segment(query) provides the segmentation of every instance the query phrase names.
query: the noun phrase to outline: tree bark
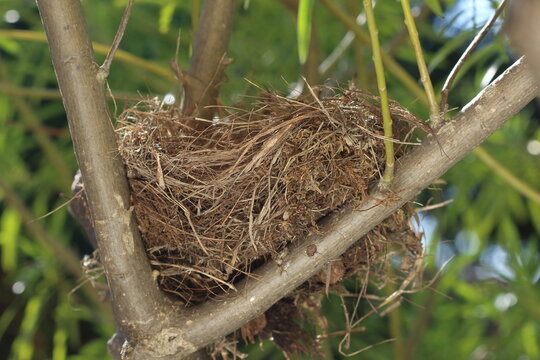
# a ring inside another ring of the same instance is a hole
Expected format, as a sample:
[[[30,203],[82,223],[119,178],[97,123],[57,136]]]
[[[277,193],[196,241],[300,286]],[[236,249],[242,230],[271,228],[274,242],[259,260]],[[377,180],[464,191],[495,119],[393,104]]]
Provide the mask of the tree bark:
[[[162,294],[152,276],[152,271],[130,209],[129,192],[125,171],[117,149],[117,144],[106,101],[103,84],[97,78],[98,68],[87,32],[79,0],[38,0],[37,3],[45,29],[55,70],[62,95],[77,159],[81,171],[96,235],[100,257],[111,292],[114,312],[119,329],[130,339],[143,337],[159,328],[165,310],[171,311],[170,303]]]
[[[210,125],[216,109],[219,86],[222,80],[224,70],[229,60],[225,56],[228,47],[235,7],[235,0],[206,0],[204,6],[193,49],[193,55],[191,61],[189,72],[183,80],[184,94],[181,106],[183,115],[193,117],[186,123],[190,127],[198,130],[202,130]],[[196,120],[197,116],[208,121]]]

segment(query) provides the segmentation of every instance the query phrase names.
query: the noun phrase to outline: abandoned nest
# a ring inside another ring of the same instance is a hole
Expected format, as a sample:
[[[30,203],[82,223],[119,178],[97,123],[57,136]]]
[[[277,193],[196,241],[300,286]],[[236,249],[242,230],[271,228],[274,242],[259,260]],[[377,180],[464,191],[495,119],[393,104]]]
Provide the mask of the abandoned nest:
[[[319,99],[309,96],[294,100],[271,94],[263,94],[249,110],[239,108],[221,109],[222,115],[201,132],[186,129],[179,109],[153,101],[145,101],[123,113],[118,124],[119,150],[127,168],[135,215],[153,268],[159,272],[159,282],[162,289],[183,299],[188,305],[197,304],[230,291],[238,279],[249,274],[254,267],[277,257],[283,248],[317,231],[317,221],[351,200],[360,201],[379,180],[384,169],[385,160],[383,128],[378,98],[355,90],[332,90],[333,96]],[[323,288],[381,261],[391,242],[398,243],[412,257],[421,253],[419,239],[409,228],[410,209],[404,208],[401,214],[394,215],[378,226],[340,259],[341,264],[332,267],[331,274],[323,272],[304,285],[312,291]],[[409,112],[393,101],[390,105],[396,139],[405,139],[418,120]],[[404,154],[406,146],[397,142],[396,156]]]

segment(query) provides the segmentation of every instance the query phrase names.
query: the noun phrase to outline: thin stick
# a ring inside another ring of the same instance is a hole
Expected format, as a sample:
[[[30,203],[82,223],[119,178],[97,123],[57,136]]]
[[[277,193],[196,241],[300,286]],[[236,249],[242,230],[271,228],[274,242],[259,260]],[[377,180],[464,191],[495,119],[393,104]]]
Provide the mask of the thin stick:
[[[431,122],[435,125],[439,122],[440,114],[437,101],[427,66],[425,60],[418,33],[412,13],[409,0],[401,0],[402,7],[404,12],[405,22],[414,51],[418,68],[420,73],[421,81],[424,87],[428,102],[429,105],[430,117]]]
[[[419,212],[423,212],[432,210],[443,207],[453,202],[454,200],[455,199],[450,199],[436,204],[424,206],[416,209],[414,210],[418,213]]]
[[[339,336],[343,336],[352,333],[356,333],[365,332],[367,328],[363,327],[359,327],[359,328],[343,330],[342,331],[338,331],[326,334],[318,335],[317,338],[319,340],[335,337]]]
[[[84,189],[82,188],[68,200],[54,209],[50,211],[45,214],[31,220],[30,219],[30,223],[41,220],[51,215],[67,205],[68,205],[76,198],[81,195]]]
[[[115,54],[119,46],[125,32],[126,27],[130,17],[133,5],[136,0],[129,0],[125,10],[120,23],[116,34],[110,49],[103,64],[99,69],[97,76],[99,81],[105,81],[109,74],[110,67],[112,63]]]
[[[370,35],[375,69],[380,97],[381,97],[381,108],[383,120],[384,136],[391,139],[393,137],[392,120],[390,115],[388,95],[386,85],[384,70],[384,66],[382,60],[380,45],[378,37],[378,29],[377,27],[371,0],[364,0],[363,2],[367,17],[367,21]],[[394,176],[394,149],[393,142],[385,140],[386,165],[383,177],[384,184],[388,185],[391,184]]]
[[[448,76],[443,86],[441,93],[440,112],[442,113],[446,112],[448,95],[449,91],[452,86],[459,71],[467,59],[478,46],[483,39],[487,34],[492,27],[498,17],[499,17],[507,3],[507,0],[502,0],[491,19],[487,22],[479,33],[475,37],[461,56],[454,66],[452,70]]]
[[[340,354],[347,357],[351,357],[359,354],[363,352],[371,349],[377,346],[390,342],[395,341],[395,339],[387,339],[377,343],[367,346],[355,352],[348,354],[344,353],[341,349],[341,342],[339,350]]]

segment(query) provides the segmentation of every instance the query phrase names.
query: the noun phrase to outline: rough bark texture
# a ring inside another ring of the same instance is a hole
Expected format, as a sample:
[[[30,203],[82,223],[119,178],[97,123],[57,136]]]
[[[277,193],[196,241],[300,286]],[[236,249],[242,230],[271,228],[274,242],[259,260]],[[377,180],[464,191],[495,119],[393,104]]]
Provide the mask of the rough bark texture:
[[[222,80],[223,72],[228,61],[226,54],[230,36],[235,5],[235,0],[206,0],[204,6],[194,45],[189,73],[184,79],[184,97],[181,105],[183,114],[195,117],[187,123],[190,127],[200,130],[208,126],[211,122],[196,120],[195,116],[207,120],[212,120],[216,105],[219,87]]]
[[[93,219],[100,256],[111,291],[115,315],[119,328],[132,339],[154,330],[160,323],[159,310],[165,307],[171,309],[152,276],[151,269],[130,210],[128,186],[122,162],[117,153],[117,145],[106,102],[103,85],[97,78],[98,67],[95,61],[91,44],[88,35],[79,0],[58,0],[54,1],[38,0],[37,2],[48,40],[52,58],[67,115],[78,163],[82,173],[90,210]]]

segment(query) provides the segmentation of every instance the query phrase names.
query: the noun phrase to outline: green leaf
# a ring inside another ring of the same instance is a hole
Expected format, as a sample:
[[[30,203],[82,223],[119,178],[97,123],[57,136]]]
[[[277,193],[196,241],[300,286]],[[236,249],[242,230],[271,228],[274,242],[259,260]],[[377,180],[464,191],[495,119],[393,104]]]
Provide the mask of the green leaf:
[[[67,340],[68,336],[66,330],[62,328],[58,328],[55,332],[53,338],[53,349],[52,360],[66,360],[67,356]]]
[[[299,60],[302,65],[306,62],[309,49],[310,40],[311,34],[311,29],[312,19],[314,0],[300,0],[298,11],[297,20],[297,30],[298,48]]]
[[[17,265],[17,246],[21,222],[19,216],[14,210],[6,209],[3,214],[0,223],[0,246],[2,250],[1,255],[1,265],[4,272],[8,273],[14,270]]]
[[[163,34],[168,33],[170,29],[170,26],[172,19],[176,6],[175,2],[169,2],[160,9],[159,22],[159,32]]]
[[[540,348],[537,341],[537,326],[534,322],[529,322],[523,326],[521,330],[521,336],[524,348],[529,358],[533,359],[537,359],[540,355]]]
[[[505,216],[500,222],[498,228],[498,238],[499,242],[505,246],[512,254],[517,255],[521,254],[520,237],[519,231],[515,223],[509,216]]]
[[[439,0],[426,0],[425,3],[436,15],[440,17],[444,17],[444,13],[440,4]]]
[[[527,203],[529,208],[530,214],[530,218],[537,232],[540,233],[540,205],[536,203],[533,201],[529,200]]]
[[[12,39],[6,38],[0,38],[0,49],[1,49],[8,53],[12,55],[14,55],[18,54],[20,50],[20,43]]]
[[[13,353],[16,359],[23,360],[30,360],[33,358],[34,350],[34,335],[39,325],[39,318],[43,302],[43,298],[40,296],[35,296],[29,300],[26,306],[25,313],[20,328],[18,337],[15,340],[13,344]]]

